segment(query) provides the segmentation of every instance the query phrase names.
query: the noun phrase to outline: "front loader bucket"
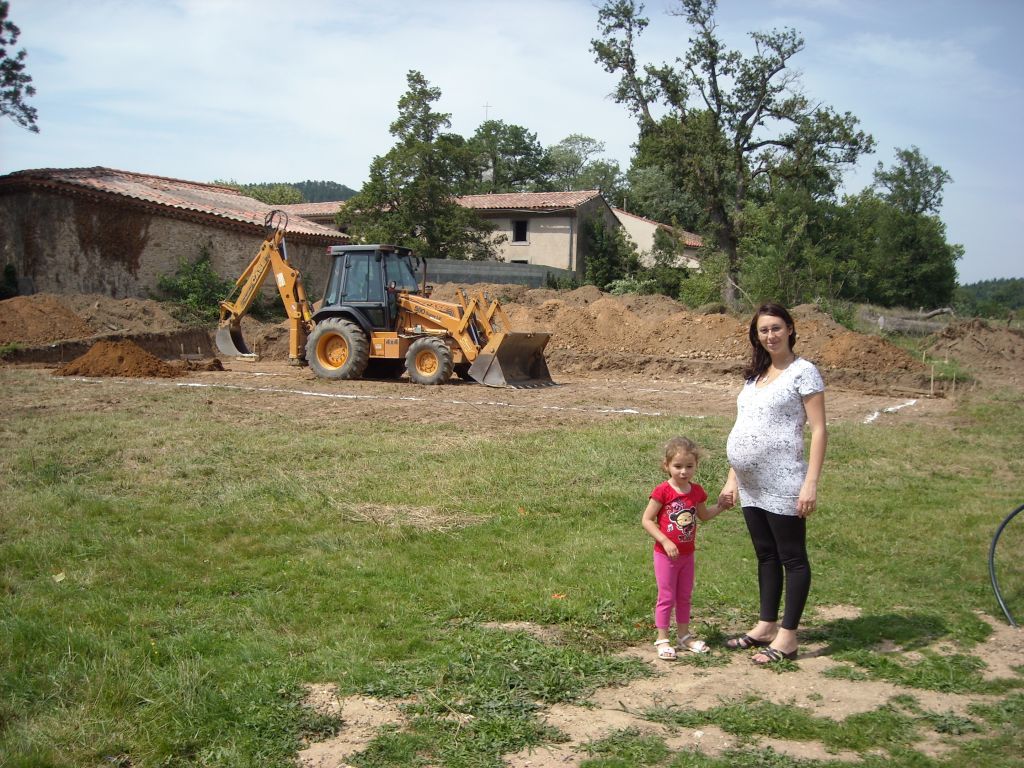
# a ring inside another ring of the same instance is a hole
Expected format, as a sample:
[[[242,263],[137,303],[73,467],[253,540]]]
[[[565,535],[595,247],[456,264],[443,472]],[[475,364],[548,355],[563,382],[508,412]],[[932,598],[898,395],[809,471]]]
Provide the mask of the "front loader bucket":
[[[228,321],[218,326],[215,337],[215,342],[219,351],[226,356],[245,357],[255,357],[248,347],[242,335],[240,324]]]
[[[514,388],[534,388],[554,386],[543,353],[550,338],[549,333],[497,332],[491,335],[490,339],[469,369],[468,374],[475,381],[488,386]]]

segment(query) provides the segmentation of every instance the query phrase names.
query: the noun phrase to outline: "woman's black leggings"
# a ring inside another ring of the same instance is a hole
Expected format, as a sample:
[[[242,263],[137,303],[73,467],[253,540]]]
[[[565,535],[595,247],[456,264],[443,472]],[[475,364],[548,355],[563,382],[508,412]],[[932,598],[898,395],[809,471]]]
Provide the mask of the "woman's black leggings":
[[[758,562],[758,577],[760,596],[760,621],[777,622],[785,582],[785,607],[781,627],[790,630],[797,630],[808,597],[811,581],[811,571],[806,548],[806,518],[775,514],[756,507],[743,507],[743,513],[753,544]]]

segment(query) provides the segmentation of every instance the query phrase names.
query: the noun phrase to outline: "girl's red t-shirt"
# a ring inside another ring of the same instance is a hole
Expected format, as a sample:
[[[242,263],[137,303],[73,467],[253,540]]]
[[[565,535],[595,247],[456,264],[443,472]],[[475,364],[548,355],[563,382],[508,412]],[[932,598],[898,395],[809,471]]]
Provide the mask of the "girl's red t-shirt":
[[[680,493],[674,489],[670,482],[666,481],[657,486],[651,494],[650,498],[661,503],[662,507],[658,514],[659,529],[675,544],[681,554],[688,554],[694,552],[697,527],[697,504],[707,501],[707,493],[700,485],[691,482],[687,493]],[[660,542],[654,541],[655,550],[664,554],[665,551]]]

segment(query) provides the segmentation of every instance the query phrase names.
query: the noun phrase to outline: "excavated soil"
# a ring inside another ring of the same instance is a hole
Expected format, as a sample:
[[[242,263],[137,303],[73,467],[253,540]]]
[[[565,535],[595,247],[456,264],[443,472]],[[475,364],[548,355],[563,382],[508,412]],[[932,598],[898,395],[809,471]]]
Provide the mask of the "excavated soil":
[[[441,417],[438,408],[487,408],[501,424],[516,423],[522,408],[565,421],[606,413],[693,413],[702,415],[734,413],[735,398],[749,346],[746,319],[724,314],[702,314],[664,296],[612,296],[590,286],[568,291],[488,284],[464,285],[448,283],[435,287],[434,298],[456,302],[458,291],[498,298],[516,330],[548,332],[551,337],[545,353],[554,381],[568,386],[526,392],[501,390],[500,404],[491,389],[459,383],[437,389],[416,387],[415,399],[434,402],[433,408],[414,407],[411,417],[422,422]],[[18,345],[6,362],[60,366],[61,374],[90,377],[166,378],[217,372],[218,386],[257,387],[255,376],[273,376],[277,391],[299,393],[316,390],[340,400],[333,407],[359,409],[365,414],[405,407],[411,386],[408,380],[335,382],[318,381],[308,369],[288,366],[288,323],[262,323],[248,316],[241,322],[244,337],[259,362],[213,358],[209,331],[184,327],[157,301],[86,295],[39,294],[0,301],[0,345]],[[901,417],[943,418],[953,405],[941,402],[949,393],[949,382],[933,381],[930,366],[879,336],[850,332],[811,304],[792,308],[798,331],[797,351],[821,367],[829,389],[829,418],[871,419],[902,409]],[[956,359],[974,378],[963,387],[1024,386],[1022,333],[976,320],[951,324],[930,339],[930,359]]]
[[[51,294],[40,294],[31,296],[19,296],[0,302],[0,344],[43,344],[57,340],[87,337],[95,334],[96,330],[71,307],[62,297]]]
[[[931,337],[926,350],[934,359],[952,359],[979,376],[1003,380],[1016,387],[1024,386],[1024,332],[978,319],[971,319],[952,323],[939,333]]]
[[[101,377],[106,376],[132,377],[172,378],[184,374],[181,367],[173,366],[146,351],[132,341],[111,341],[101,340],[92,345],[86,353],[53,371],[53,375],[70,376]]]
[[[132,298],[118,299],[96,294],[76,294],[64,295],[43,293],[0,301],[0,345],[13,344],[35,345],[89,337],[110,332],[133,333],[156,332],[165,333],[181,329],[182,325],[159,302]]]
[[[749,348],[746,321],[722,314],[699,314],[685,308],[682,304],[663,296],[611,296],[590,285],[569,292],[501,285],[463,285],[447,283],[436,287],[432,298],[455,303],[460,288],[471,296],[479,292],[499,300],[516,330],[549,332],[552,336],[545,353],[551,372],[576,375],[627,374],[649,376],[687,371],[687,361],[729,362],[725,370],[740,368]],[[878,388],[878,374],[891,375],[893,386],[902,390],[923,386],[926,365],[882,338],[849,332],[813,305],[801,305],[792,310],[798,327],[798,351],[821,367],[836,371],[835,381],[854,382],[864,373],[864,382]],[[266,325],[246,317],[241,326],[249,347],[267,359],[286,360],[288,347],[288,323]]]

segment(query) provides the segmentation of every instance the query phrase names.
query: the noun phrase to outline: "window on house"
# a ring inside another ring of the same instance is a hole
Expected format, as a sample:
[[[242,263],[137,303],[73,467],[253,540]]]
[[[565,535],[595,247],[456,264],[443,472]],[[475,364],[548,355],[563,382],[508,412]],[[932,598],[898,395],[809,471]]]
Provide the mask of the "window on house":
[[[528,220],[514,220],[512,223],[512,243],[528,243]]]

